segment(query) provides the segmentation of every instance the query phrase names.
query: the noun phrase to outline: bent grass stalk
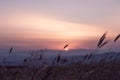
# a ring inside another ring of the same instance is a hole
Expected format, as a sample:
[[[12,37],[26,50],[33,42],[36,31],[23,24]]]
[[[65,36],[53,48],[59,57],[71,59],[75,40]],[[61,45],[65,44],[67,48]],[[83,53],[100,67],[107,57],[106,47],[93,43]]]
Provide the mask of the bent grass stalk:
[[[6,59],[7,61],[7,63],[8,61],[10,66],[10,64],[9,59],[10,55],[13,51],[14,48],[12,46],[9,51],[9,53]]]
[[[119,40],[120,36],[120,34],[118,34],[114,39],[112,44],[111,42],[111,45],[109,49],[109,51],[112,51],[114,46],[113,45]]]

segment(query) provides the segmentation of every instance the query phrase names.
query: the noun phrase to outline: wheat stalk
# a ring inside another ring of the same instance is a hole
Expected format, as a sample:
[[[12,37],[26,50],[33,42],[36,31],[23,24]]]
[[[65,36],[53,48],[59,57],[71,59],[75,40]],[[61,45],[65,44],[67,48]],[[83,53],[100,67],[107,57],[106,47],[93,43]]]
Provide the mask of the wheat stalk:
[[[120,34],[118,35],[117,36],[114,40],[115,43],[120,37]]]
[[[11,54],[13,50],[13,47],[11,47],[9,51],[9,54]]]
[[[64,47],[64,49],[68,47],[70,45],[68,44],[67,43]]]
[[[102,44],[106,37],[107,33],[106,31],[99,40],[97,47],[98,47]]]
[[[109,40],[108,40],[104,42],[98,47],[101,48],[109,42]]]

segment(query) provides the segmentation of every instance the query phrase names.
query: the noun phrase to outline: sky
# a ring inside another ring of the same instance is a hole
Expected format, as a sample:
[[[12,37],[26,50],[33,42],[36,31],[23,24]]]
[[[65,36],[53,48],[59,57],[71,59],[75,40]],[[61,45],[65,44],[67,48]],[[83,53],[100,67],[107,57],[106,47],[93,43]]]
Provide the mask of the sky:
[[[13,46],[20,49],[40,49],[44,48],[51,49],[61,49],[63,48],[65,44],[70,44],[69,48],[71,49],[84,48],[94,48],[96,45],[98,40],[105,31],[108,31],[109,35],[108,36],[109,38],[113,38],[118,34],[120,33],[120,0],[0,0],[0,48],[6,48],[12,46]]]

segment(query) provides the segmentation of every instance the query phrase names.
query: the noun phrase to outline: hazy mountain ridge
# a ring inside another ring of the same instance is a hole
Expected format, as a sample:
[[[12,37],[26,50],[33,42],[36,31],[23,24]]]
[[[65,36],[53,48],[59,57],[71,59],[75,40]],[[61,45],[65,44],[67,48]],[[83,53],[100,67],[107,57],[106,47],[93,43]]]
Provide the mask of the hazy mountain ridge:
[[[38,58],[34,58],[33,61],[33,63],[37,64],[41,64],[47,62],[49,64],[51,64],[54,58],[61,52],[61,58],[66,59],[68,59],[68,63],[74,63],[80,61],[82,61],[84,58],[86,54],[90,54],[92,53],[96,55],[91,57],[92,61],[96,61],[96,62],[101,60],[102,59],[110,60],[112,59],[116,59],[114,58],[120,59],[120,51],[119,53],[117,52],[105,52],[107,51],[103,52],[104,51],[100,52],[95,52],[95,50],[87,49],[80,49],[65,51],[56,50],[52,50],[48,49],[47,51],[43,53],[42,52],[38,53],[43,55],[43,57],[41,61],[40,62]],[[30,57],[30,55],[29,51],[27,51],[29,52],[25,51],[16,52],[18,51],[14,52],[9,55],[8,54],[7,52],[6,55],[4,55],[0,56],[0,62],[2,65],[4,58],[8,58],[6,59],[10,62],[8,63],[12,65],[20,64],[20,65],[24,63],[24,61],[23,63],[24,59]],[[1,54],[3,54],[2,52]]]

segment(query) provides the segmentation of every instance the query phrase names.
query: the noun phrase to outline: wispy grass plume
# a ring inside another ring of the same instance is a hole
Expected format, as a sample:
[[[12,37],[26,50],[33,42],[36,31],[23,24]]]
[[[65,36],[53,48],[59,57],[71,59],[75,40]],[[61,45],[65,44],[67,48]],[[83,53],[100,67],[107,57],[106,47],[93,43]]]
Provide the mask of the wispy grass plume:
[[[99,40],[97,47],[98,47],[102,44],[106,37],[107,33],[106,31]]]
[[[98,47],[101,48],[109,42],[109,40],[108,40],[104,42]]]
[[[120,34],[118,35],[117,36],[114,40],[115,43],[120,37]]]
[[[64,47],[64,49],[68,47],[70,45],[68,44],[67,43]]]
[[[9,54],[11,54],[13,50],[13,47],[11,47],[9,51]]]

